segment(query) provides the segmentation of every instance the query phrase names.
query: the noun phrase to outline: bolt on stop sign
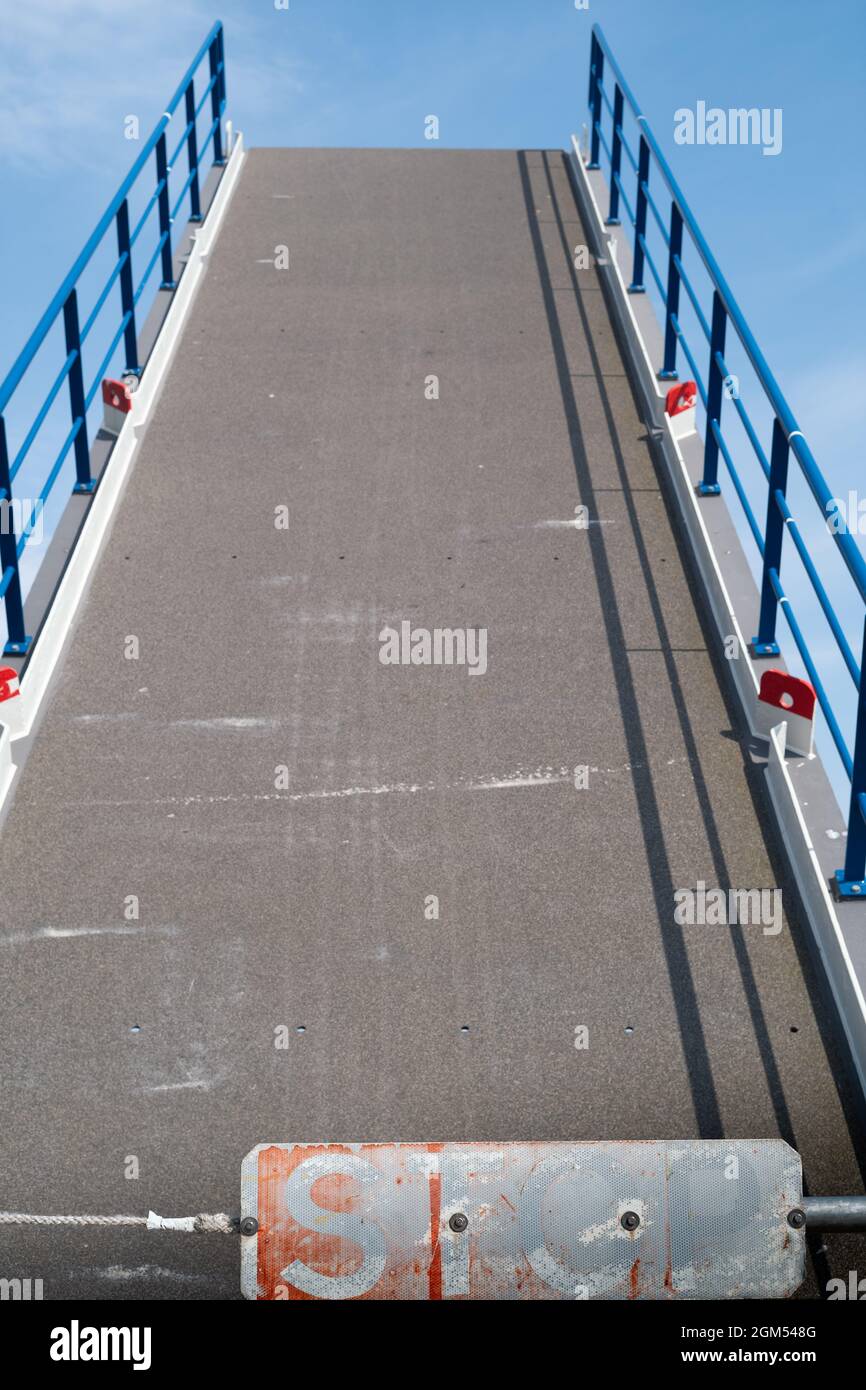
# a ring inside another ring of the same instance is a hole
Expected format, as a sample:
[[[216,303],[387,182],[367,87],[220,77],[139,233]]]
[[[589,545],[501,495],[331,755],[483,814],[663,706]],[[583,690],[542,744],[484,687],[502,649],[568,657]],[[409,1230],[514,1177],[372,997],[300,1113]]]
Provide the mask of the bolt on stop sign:
[[[255,1233],[242,1236],[242,1290],[248,1298],[267,1300],[335,1299],[626,1299],[787,1297],[803,1282],[806,1233],[793,1229],[786,1218],[802,1197],[800,1157],[784,1141],[699,1141],[610,1143],[345,1143],[261,1144],[246,1156],[242,1169],[242,1218]]]

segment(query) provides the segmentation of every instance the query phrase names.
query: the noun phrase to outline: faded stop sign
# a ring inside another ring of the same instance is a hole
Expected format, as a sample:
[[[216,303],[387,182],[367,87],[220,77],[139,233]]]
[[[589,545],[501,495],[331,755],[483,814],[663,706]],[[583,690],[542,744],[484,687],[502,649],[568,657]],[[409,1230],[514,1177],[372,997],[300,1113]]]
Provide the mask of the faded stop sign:
[[[804,1277],[805,1234],[786,1220],[802,1197],[799,1155],[781,1140],[604,1143],[309,1143],[260,1145],[244,1158],[242,1170],[242,1217],[257,1222],[255,1234],[242,1236],[242,1291],[250,1299],[685,1299],[791,1296]]]

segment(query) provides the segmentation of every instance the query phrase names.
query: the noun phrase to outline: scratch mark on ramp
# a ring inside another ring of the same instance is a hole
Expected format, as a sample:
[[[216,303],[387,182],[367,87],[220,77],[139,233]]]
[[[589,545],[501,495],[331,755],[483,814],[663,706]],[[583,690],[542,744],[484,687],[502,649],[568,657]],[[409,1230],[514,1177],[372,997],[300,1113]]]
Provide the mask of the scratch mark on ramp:
[[[43,940],[56,940],[98,936],[172,936],[177,934],[177,927],[173,925],[142,926],[120,925],[85,927],[67,927],[45,926],[29,930],[0,934],[0,945],[18,945]]]
[[[167,1083],[145,1087],[144,1089],[148,1094],[174,1092],[185,1090],[201,1090],[208,1091],[212,1089],[214,1083],[207,1080],[200,1079],[173,1083]]]

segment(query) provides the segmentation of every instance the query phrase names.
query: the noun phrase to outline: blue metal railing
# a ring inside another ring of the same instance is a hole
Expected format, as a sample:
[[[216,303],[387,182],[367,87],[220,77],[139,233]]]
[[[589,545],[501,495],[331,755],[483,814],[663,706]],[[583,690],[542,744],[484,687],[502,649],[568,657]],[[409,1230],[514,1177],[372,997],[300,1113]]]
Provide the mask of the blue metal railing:
[[[0,598],[4,599],[8,638],[3,655],[22,656],[31,648],[33,638],[26,633],[19,566],[35,518],[55,484],[71,448],[74,452],[76,479],[73,492],[90,495],[97,485],[91,474],[87,413],[101,386],[103,376],[122,339],[126,374],[140,375],[143,369],[139,356],[136,310],[158,258],[161,262],[161,289],[174,290],[172,225],[188,192],[191,221],[202,221],[199,180],[202,159],[212,141],[214,166],[224,165],[221,122],[226,103],[223,25],[217,22],[206,37],[145,146],[0,387]],[[12,486],[65,381],[68,385],[71,424],[19,539],[16,533]],[[18,386],[62,314],[66,357],[15,457],[10,462],[5,416]],[[83,327],[79,318],[78,281],[114,223],[118,258]],[[89,384],[84,378],[83,347],[115,284],[119,284],[120,317],[109,346]],[[150,158],[155,155],[157,185],[134,229],[130,231],[129,196]],[[158,209],[158,240],[137,286],[133,273],[133,252],[154,208]],[[170,174],[186,145],[188,176],[173,206],[170,199]],[[182,101],[187,124],[171,157],[167,151],[167,126]],[[209,64],[207,84],[197,105],[193,81],[206,56]],[[200,147],[197,136],[197,119],[209,98],[211,123]]]
[[[591,43],[589,85],[591,131],[588,169],[601,169],[600,154],[605,153],[610,174],[608,225],[621,225],[620,205],[624,205],[634,232],[633,267],[629,293],[644,293],[644,271],[648,265],[664,305],[664,347],[659,379],[677,380],[677,349],[682,348],[706,410],[703,472],[697,491],[705,497],[719,494],[718,460],[721,453],[763,560],[758,631],[751,648],[758,658],[779,655],[775,624],[781,607],[815,692],[851,787],[845,865],[835,875],[835,889],[844,898],[866,897],[866,680],[866,625],[864,621],[863,655],[859,668],[831,601],[791,511],[787,497],[789,457],[792,453],[826,523],[836,514],[837,503],[695,219],[599,26],[594,24]],[[737,394],[730,398],[768,485],[766,518],[763,531],[753,514],[720,423],[725,382],[731,377],[725,357],[727,328],[731,325],[751,364],[774,419],[768,460],[754,426]],[[858,694],[853,752],[850,748],[780,578],[784,536],[788,531]],[[866,605],[866,563],[849,529],[835,525],[829,529],[861,601]],[[683,265],[683,240],[686,230],[714,288],[709,322]],[[684,288],[710,350],[705,379],[680,323],[680,288]],[[669,252],[664,279],[647,245],[647,211],[652,212]],[[651,168],[656,168],[670,197],[670,219],[666,224],[649,188]],[[627,105],[640,132],[637,158],[627,142],[622,125]],[[636,176],[633,207],[626,193],[621,172],[623,150]],[[613,101],[603,85],[606,65],[614,78]],[[610,115],[610,139],[603,129],[603,106]]]

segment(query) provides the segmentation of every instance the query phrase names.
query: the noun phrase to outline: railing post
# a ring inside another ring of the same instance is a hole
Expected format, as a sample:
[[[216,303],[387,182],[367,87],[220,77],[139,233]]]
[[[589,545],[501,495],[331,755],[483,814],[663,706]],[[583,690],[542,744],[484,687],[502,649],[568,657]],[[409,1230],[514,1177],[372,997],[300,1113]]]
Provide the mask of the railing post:
[[[845,862],[844,868],[836,871],[834,884],[838,897],[866,899],[866,623],[864,625],[863,655],[861,666],[853,761],[852,781]]]
[[[139,375],[141,370],[138,358],[130,239],[128,202],[125,198],[117,212],[116,216],[118,255],[126,258],[121,268],[119,277],[121,294],[122,312],[126,322],[124,330],[124,339],[126,360],[125,373]]]
[[[193,222],[201,222],[200,193],[199,186],[197,140],[195,120],[195,109],[194,82],[191,78],[186,90],[185,99],[186,118],[189,129],[187,140],[189,171],[191,177],[190,190],[190,199],[191,211],[189,220]]]
[[[600,169],[599,158],[600,141],[598,128],[601,122],[602,102],[601,87],[604,69],[604,54],[594,34],[591,41],[589,102],[591,110],[591,140],[589,170],[596,170]]]
[[[659,376],[663,380],[674,380],[678,377],[676,358],[678,341],[673,321],[679,314],[680,275],[676,260],[681,260],[683,239],[683,217],[674,201],[671,207],[669,258],[666,301],[664,360]]]
[[[74,353],[75,357],[68,375],[72,426],[78,426],[74,441],[76,481],[72,491],[77,494],[88,494],[94,492],[95,484],[91,477],[82,360],[76,290],[72,288],[66,300],[63,309],[65,337],[67,354]]]
[[[645,287],[643,282],[644,266],[644,252],[641,242],[645,238],[647,223],[647,197],[644,187],[648,182],[650,167],[650,148],[645,138],[641,134],[639,151],[638,174],[632,283],[628,287],[629,293],[645,293]]]
[[[621,168],[622,146],[621,130],[624,112],[624,97],[618,82],[615,87],[614,104],[612,156],[611,165],[609,216],[606,220],[606,225],[613,226],[620,225],[619,212],[619,189],[618,182]]]
[[[170,200],[168,186],[168,172],[166,139],[164,130],[158,140],[156,148],[157,182],[160,189],[158,200],[160,236],[164,238],[161,251],[162,261],[162,280],[161,289],[175,289],[173,274],[171,235]]]
[[[776,499],[777,490],[785,495],[787,484],[789,445],[784,429],[776,417],[773,427],[767,514],[764,542],[763,572],[758,633],[751,645],[753,655],[757,657],[778,656],[781,652],[775,636],[778,599],[769,572],[780,573],[785,523]]]
[[[3,656],[20,656],[26,653],[33,639],[25,631],[11,488],[9,461],[4,419],[0,415],[0,566],[2,570],[0,582],[11,572],[5,592],[5,605],[7,629],[7,640],[3,649]]]
[[[696,488],[700,496],[716,496],[721,490],[718,481],[718,461],[719,449],[713,426],[720,427],[720,420],[723,386],[723,377],[717,361],[717,355],[723,355],[725,348],[727,313],[719,292],[714,290],[711,328],[709,373],[708,378],[704,459],[702,480]]]
[[[216,122],[213,143],[215,165],[225,165],[225,160],[223,155],[221,121],[225,87],[224,76],[224,47],[222,39],[222,28],[211,44],[209,50],[209,65],[211,78],[213,82],[211,90],[211,104],[212,122]]]

